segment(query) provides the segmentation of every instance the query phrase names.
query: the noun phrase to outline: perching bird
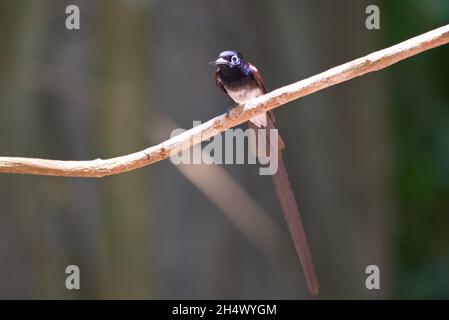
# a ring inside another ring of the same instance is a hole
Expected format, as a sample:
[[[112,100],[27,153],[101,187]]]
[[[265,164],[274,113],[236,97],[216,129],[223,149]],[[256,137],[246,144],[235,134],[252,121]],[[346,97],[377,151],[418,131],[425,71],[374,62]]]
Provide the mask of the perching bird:
[[[277,172],[272,175],[274,186],[295,247],[305,274],[306,283],[311,294],[316,295],[319,290],[312,259],[306,236],[294,195],[289,182],[287,172],[284,165],[281,152],[285,145],[279,136],[278,150],[275,150],[279,153],[276,158],[278,161]],[[242,55],[238,52],[229,50],[221,53],[214,63],[217,67],[215,75],[216,86],[229,95],[236,103],[241,104],[251,101],[253,99],[266,93],[264,82],[257,68],[244,60]],[[274,122],[275,122],[274,113],[271,111],[251,118],[248,122],[249,127],[255,130],[262,129],[267,129],[266,139],[269,143],[270,136],[268,132],[269,129],[275,129]]]

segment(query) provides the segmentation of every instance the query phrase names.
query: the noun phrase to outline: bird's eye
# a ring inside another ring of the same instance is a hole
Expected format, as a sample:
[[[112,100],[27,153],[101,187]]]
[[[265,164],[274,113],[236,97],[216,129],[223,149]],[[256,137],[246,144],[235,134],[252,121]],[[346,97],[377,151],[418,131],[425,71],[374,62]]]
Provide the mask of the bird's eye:
[[[231,58],[231,62],[236,63],[238,63],[239,59],[237,55],[233,55]]]

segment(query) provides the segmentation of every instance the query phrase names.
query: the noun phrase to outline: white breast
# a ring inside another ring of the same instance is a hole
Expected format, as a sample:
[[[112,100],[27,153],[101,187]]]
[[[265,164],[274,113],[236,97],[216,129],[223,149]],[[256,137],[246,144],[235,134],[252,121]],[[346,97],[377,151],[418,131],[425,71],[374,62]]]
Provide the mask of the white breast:
[[[261,89],[251,90],[228,90],[227,88],[227,92],[230,96],[235,102],[240,104],[248,102],[262,95],[263,95],[263,91]],[[267,122],[266,113],[255,116],[249,120],[259,127],[265,127],[267,126]]]

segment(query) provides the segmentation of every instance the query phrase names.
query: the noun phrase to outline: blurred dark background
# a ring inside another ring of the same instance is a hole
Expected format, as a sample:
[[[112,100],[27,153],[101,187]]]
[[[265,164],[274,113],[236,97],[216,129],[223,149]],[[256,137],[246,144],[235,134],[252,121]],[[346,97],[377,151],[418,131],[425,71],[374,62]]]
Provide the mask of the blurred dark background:
[[[233,102],[213,86],[213,67],[207,64],[223,49],[237,49],[261,70],[269,90],[276,88],[449,23],[449,2],[442,0],[344,1],[254,0],[250,1],[74,0],[5,0],[0,3],[0,155],[82,160],[111,157],[131,153],[166,139],[174,127],[191,128],[193,120],[205,121],[224,112]],[[0,298],[261,298],[288,299],[309,298],[301,269],[275,197],[270,177],[259,176],[257,166],[232,165],[214,166],[175,166],[168,160],[136,171],[100,179],[81,179],[0,174]],[[278,124],[287,146],[285,158],[309,237],[321,287],[321,298],[449,298],[449,46],[428,51],[377,73],[370,74],[317,93],[277,109]],[[65,267],[73,263],[81,268],[81,291],[70,291],[65,288]],[[70,31],[65,28],[65,7],[73,3],[81,8],[81,30]],[[371,264],[380,266],[382,289],[370,291],[365,288],[365,267]],[[380,5],[381,30],[367,30],[365,8],[370,4]]]

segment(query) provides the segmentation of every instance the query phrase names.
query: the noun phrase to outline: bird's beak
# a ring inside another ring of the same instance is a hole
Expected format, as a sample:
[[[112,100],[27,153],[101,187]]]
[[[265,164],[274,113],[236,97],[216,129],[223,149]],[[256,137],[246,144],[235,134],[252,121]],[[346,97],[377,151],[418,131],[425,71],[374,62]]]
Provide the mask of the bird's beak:
[[[230,63],[225,59],[220,57],[213,63],[216,65],[222,65]]]

